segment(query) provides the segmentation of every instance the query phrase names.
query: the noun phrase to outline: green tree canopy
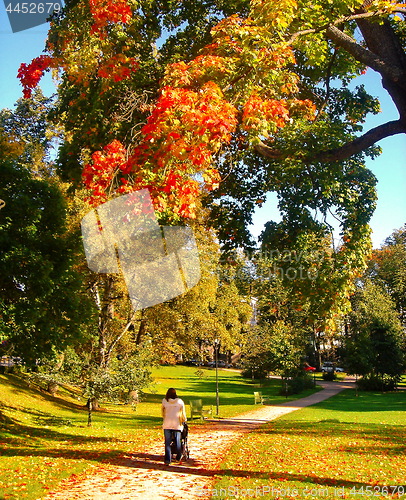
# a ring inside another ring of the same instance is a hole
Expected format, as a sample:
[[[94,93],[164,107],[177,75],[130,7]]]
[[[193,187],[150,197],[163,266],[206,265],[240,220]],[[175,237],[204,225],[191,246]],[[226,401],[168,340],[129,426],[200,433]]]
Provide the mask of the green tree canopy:
[[[378,284],[386,290],[394,301],[399,315],[404,325],[406,324],[406,226],[393,232],[385,241],[384,245],[379,249],[374,251],[371,259],[368,264],[367,275],[373,282]]]
[[[362,273],[371,248],[369,222],[376,203],[375,178],[365,166],[365,159],[379,154],[378,142],[387,136],[405,133],[405,80],[406,72],[404,2],[349,0],[335,2],[294,0],[238,2],[174,2],[123,0],[96,2],[69,0],[63,12],[53,20],[44,55],[21,67],[19,74],[27,97],[45,69],[59,70],[61,77],[57,103],[52,114],[55,123],[63,126],[65,134],[57,163],[65,178],[84,181],[88,202],[96,205],[109,198],[147,187],[161,221],[176,223],[199,216],[201,198],[210,211],[210,224],[216,228],[225,250],[240,245],[252,245],[247,227],[255,207],[262,205],[268,191],[277,192],[284,231],[296,244],[304,231],[309,238],[324,238],[329,228],[328,217],[332,214],[339,222],[342,241],[333,258],[323,259],[326,281],[331,275],[339,297],[345,300],[354,278]],[[398,111],[399,119],[364,131],[366,115],[379,113],[379,102],[360,84],[351,87],[349,83],[368,69],[378,72]],[[325,293],[323,304],[335,302],[334,298]]]
[[[43,105],[41,101],[33,100],[17,108],[15,115],[6,110],[1,113],[0,141],[3,147],[0,153],[0,198],[6,202],[0,213],[0,284],[2,352],[22,356],[29,362],[60,349],[81,336],[80,326],[89,315],[88,303],[83,289],[81,276],[74,269],[79,242],[77,235],[68,231],[65,199],[58,179],[47,174],[48,167],[44,159],[46,149],[45,126],[41,112]],[[28,115],[24,119],[24,109]]]
[[[359,289],[352,299],[353,305],[353,310],[350,315],[349,331],[345,340],[346,362],[351,373],[359,374],[365,377],[378,377],[382,379],[389,377],[395,379],[401,375],[405,367],[406,339],[404,330],[401,324],[393,302],[388,294],[380,286],[367,281]]]

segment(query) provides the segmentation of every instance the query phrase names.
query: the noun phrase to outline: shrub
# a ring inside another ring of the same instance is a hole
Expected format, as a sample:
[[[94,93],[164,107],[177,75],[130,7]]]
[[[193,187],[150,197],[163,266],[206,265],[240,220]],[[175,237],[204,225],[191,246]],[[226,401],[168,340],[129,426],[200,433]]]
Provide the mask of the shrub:
[[[333,372],[324,372],[322,375],[323,380],[326,381],[333,381],[337,379],[337,377],[336,373],[332,371]]]
[[[396,389],[401,377],[400,376],[378,375],[373,374],[371,375],[367,375],[363,377],[357,381],[357,385],[360,390],[369,391],[379,391],[384,392],[388,391],[397,390]]]
[[[307,389],[314,387],[314,382],[311,376],[307,374],[303,374],[305,375],[300,375],[290,379],[285,379],[287,383],[284,383],[280,393],[283,395],[287,395],[296,394],[300,393]]]
[[[264,369],[258,368],[245,367],[241,373],[242,377],[250,379],[254,378],[255,379],[263,379],[267,377],[268,373],[268,371]]]
[[[147,359],[145,353],[141,352],[131,358],[119,360],[113,359],[108,369],[102,371],[100,370],[92,374],[87,382],[85,394],[89,397],[102,398],[112,402],[128,402],[129,393],[136,390],[141,397],[142,391],[153,382],[151,375],[151,366],[145,363]]]

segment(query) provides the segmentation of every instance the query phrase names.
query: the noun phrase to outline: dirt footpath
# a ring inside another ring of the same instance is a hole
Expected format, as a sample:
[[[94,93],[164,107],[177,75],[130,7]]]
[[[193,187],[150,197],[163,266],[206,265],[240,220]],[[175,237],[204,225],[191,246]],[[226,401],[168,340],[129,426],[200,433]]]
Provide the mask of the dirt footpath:
[[[210,425],[191,427],[188,438],[191,457],[186,463],[167,466],[163,465],[163,440],[142,453],[137,453],[124,457],[121,464],[113,466],[104,466],[97,469],[80,483],[74,478],[63,483],[59,489],[47,495],[44,500],[69,500],[73,499],[88,500],[104,500],[109,499],[118,500],[173,499],[191,500],[211,498],[211,488],[214,478],[221,475],[219,465],[234,442],[245,434],[278,417],[324,400],[347,388],[355,387],[352,380],[343,382],[322,382],[323,390],[308,397],[275,406],[261,406],[254,410],[232,418],[219,420],[210,420]]]

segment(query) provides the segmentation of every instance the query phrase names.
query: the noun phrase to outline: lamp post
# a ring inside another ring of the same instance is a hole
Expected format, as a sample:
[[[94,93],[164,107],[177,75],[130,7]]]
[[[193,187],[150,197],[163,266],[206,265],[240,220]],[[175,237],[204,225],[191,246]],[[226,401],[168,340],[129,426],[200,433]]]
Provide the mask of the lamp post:
[[[219,413],[219,394],[218,375],[218,353],[219,341],[216,337],[215,341],[215,358],[216,378],[216,414],[218,417]]]

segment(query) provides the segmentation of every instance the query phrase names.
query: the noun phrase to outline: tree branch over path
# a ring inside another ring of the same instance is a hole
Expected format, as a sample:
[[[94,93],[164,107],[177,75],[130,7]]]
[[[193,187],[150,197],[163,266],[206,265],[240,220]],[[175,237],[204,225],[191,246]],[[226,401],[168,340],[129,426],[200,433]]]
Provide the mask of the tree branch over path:
[[[339,148],[321,153],[315,156],[313,159],[324,162],[341,161],[368,148],[384,138],[397,134],[406,133],[406,126],[400,119],[395,121],[391,121],[373,128],[361,136]]]
[[[338,45],[343,48],[357,60],[361,62],[395,82],[399,85],[406,89],[406,75],[402,68],[397,66],[388,64],[378,56],[369,50],[363,47],[350,37],[344,33],[335,26],[329,26],[326,31],[326,36]]]
[[[314,156],[309,157],[309,161],[317,161],[326,162],[341,161],[368,148],[384,138],[397,134],[406,133],[406,125],[400,120],[395,120],[378,126],[370,130],[361,136],[345,144],[341,147],[331,150],[319,153]],[[255,146],[255,150],[261,155],[274,160],[281,160],[285,155],[280,151],[270,147],[261,142]]]
[[[384,87],[389,93],[400,114],[399,120],[391,121],[378,126],[338,148],[314,154],[309,154],[308,161],[315,161],[326,162],[341,161],[365,150],[386,137],[398,134],[406,133],[406,119],[405,115],[406,105],[405,91],[406,87],[406,56],[393,31],[392,27],[387,22],[377,26],[369,21],[385,12],[359,12],[324,26],[296,32],[290,36],[289,43],[302,36],[324,31],[326,38],[333,42],[338,47],[344,50],[358,61],[378,72],[382,77]],[[361,45],[354,39],[342,31],[337,27],[348,21],[357,21],[367,43],[367,48]],[[255,150],[261,155],[274,160],[281,160],[289,155],[267,145],[262,141],[255,145]],[[406,9],[401,8],[396,11],[406,14]]]

